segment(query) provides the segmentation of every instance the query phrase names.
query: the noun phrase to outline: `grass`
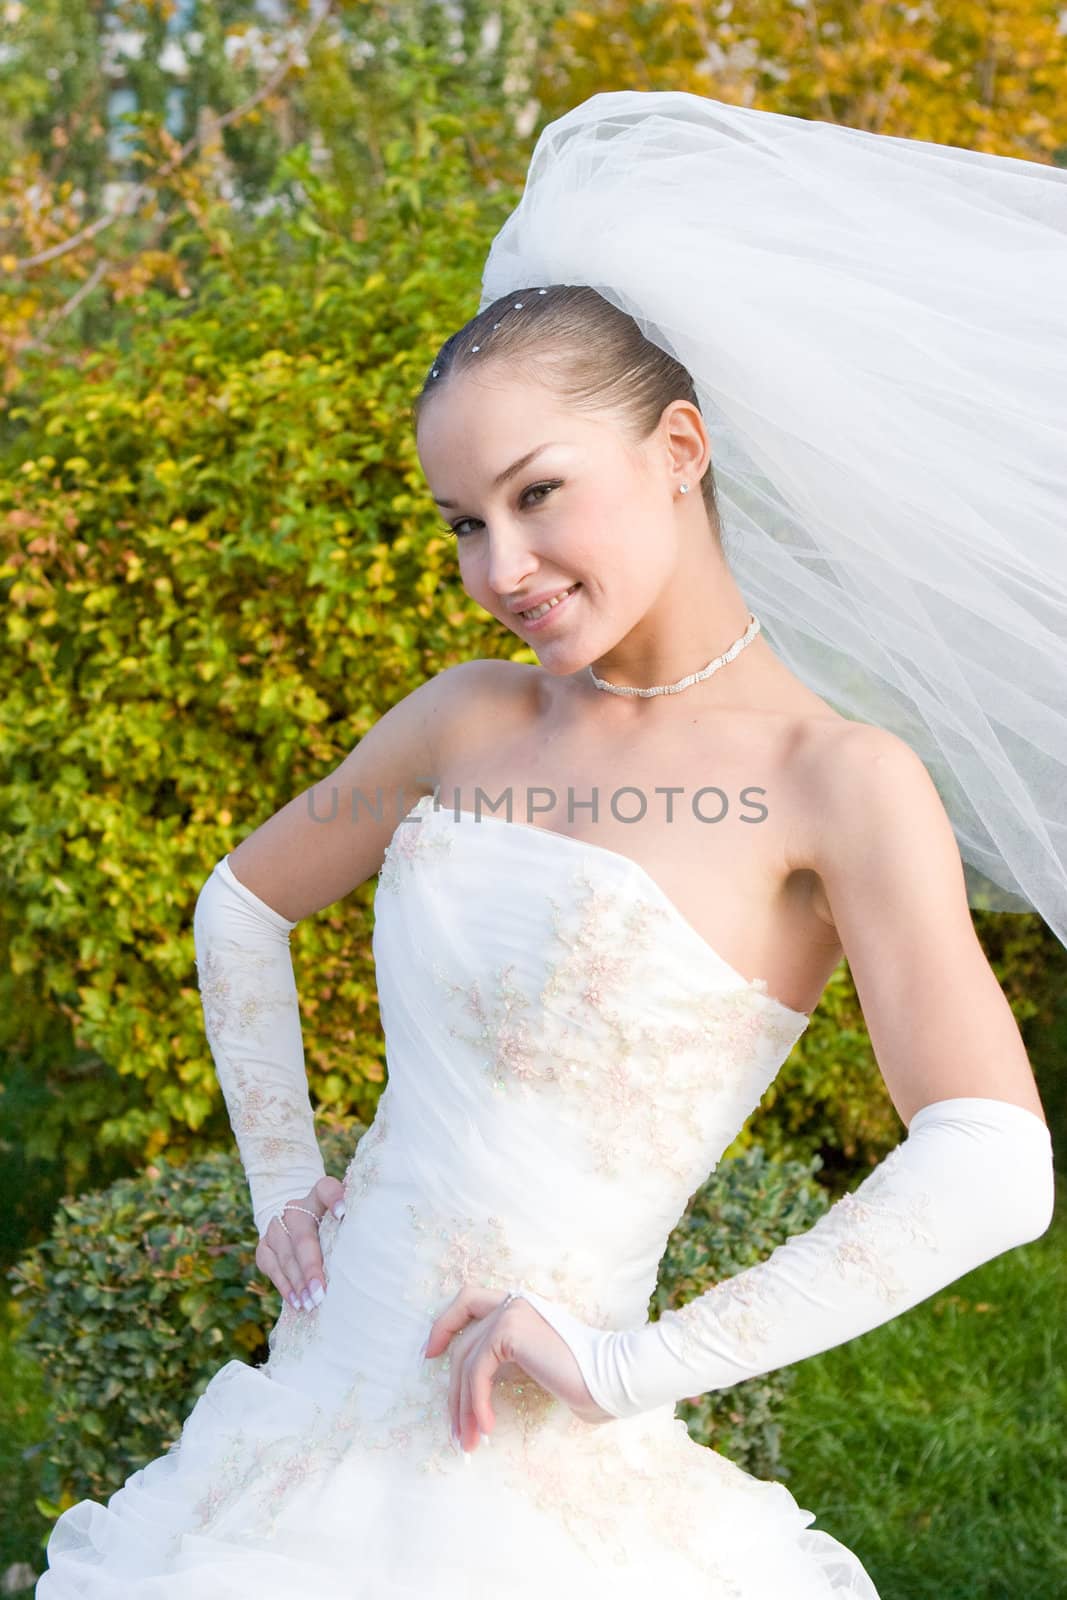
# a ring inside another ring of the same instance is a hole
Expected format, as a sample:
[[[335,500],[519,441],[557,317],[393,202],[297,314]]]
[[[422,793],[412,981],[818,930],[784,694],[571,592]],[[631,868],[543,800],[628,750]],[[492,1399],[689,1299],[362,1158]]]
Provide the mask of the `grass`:
[[[1067,1320],[1067,1207],[1061,1182],[1053,1224],[1042,1238],[992,1260],[896,1320],[799,1365],[782,1416],[785,1480],[800,1505],[816,1513],[815,1525],[845,1542],[864,1563],[884,1600],[1061,1600],[1067,1593],[1067,1379],[1061,1332]]]

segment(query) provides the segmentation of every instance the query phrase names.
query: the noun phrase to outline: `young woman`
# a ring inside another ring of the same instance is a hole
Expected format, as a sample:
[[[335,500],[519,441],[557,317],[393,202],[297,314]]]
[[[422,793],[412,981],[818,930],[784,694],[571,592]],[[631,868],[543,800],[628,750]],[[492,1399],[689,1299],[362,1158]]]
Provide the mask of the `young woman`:
[[[593,286],[555,280],[495,296],[438,354],[415,408],[419,460],[452,533],[465,590],[538,656],[537,665],[477,659],[439,673],[391,708],[331,775],[281,809],[217,864],[198,898],[193,932],[206,1027],[249,1181],[262,1267],[285,1300],[265,1367],[225,1364],[188,1417],[179,1444],[130,1479],[105,1508],[84,1501],[58,1519],[38,1596],[352,1596],[645,1595],[651,1579],[681,1598],[877,1600],[861,1560],[813,1522],[782,1484],[758,1480],[690,1439],[675,1403],[808,1357],[884,1323],[994,1255],[1041,1235],[1052,1217],[1050,1136],[1017,1025],[972,929],[963,861],[950,818],[923,761],[896,732],[849,717],[795,673],[771,644],[726,556],[709,427],[690,371]],[[653,1324],[646,1316],[666,1238],[791,1052],[841,955],[847,955],[880,1067],[907,1134],[881,1165],[807,1232]],[[289,932],[376,873],[374,951],[389,1083],[343,1180],[324,1174],[307,1094]]]

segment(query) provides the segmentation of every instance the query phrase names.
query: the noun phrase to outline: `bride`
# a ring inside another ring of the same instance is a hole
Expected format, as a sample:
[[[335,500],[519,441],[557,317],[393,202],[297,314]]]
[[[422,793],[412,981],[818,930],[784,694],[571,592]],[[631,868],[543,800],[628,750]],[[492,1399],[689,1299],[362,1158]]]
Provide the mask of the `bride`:
[[[893,624],[905,631],[903,596],[937,571],[907,565],[923,470],[897,470],[899,542],[887,550],[857,505],[851,568],[833,521],[875,401],[855,389],[853,428],[828,365],[807,375],[839,450],[821,455],[791,375],[737,369],[732,411],[728,333],[713,363],[697,336],[691,369],[607,287],[593,233],[587,282],[566,272],[514,282],[517,262],[568,249],[571,200],[593,223],[609,181],[592,145],[569,155],[561,131],[606,126],[649,134],[619,165],[642,195],[640,160],[689,148],[696,131],[732,128],[748,184],[761,117],[691,95],[599,95],[553,126],[555,163],[534,157],[525,201],[493,246],[482,310],[439,351],[414,409],[419,456],[469,594],[538,661],[472,660],[437,673],[390,709],[333,773],[283,807],[214,866],[197,899],[193,935],[206,1030],[249,1183],[260,1267],[283,1298],[266,1365],[225,1364],[190,1413],[178,1442],[101,1505],[82,1500],[57,1520],[38,1597],[437,1596],[643,1594],[651,1578],[692,1599],[878,1600],[860,1558],[822,1530],[782,1484],[761,1481],[689,1438],[675,1403],[771,1371],[861,1335],[1049,1226],[1053,1200],[1052,1144],[1025,1049],[968,915],[976,878],[1038,897],[1032,861],[991,824],[963,858],[953,824],[983,792],[978,749],[948,811],[924,761],[901,732],[854,714],[885,691],[853,668],[868,658],[846,623],[859,604],[878,645],[871,581],[895,573]],[[907,1136],[853,1192],[759,1263],[650,1323],[646,1313],[667,1235],[790,1055],[841,956],[847,957],[880,1067]],[[342,1179],[323,1173],[306,1083],[289,933],[377,873],[373,946],[388,1065],[387,1090]],[[940,592],[927,595],[928,657],[942,665],[942,721],[923,707],[933,757],[947,749],[960,654],[948,615],[955,527],[941,525]],[[773,582],[789,516],[839,562],[812,576],[812,616],[789,624]],[[1009,587],[964,500],[941,510],[967,524],[970,598]],[[834,351],[866,367],[858,297],[841,273],[837,306],[855,320]],[[724,504],[736,529],[764,520],[763,540],[729,556]],[[1038,765],[1020,734],[1013,771],[1022,791]],[[1043,594],[1062,597],[1063,547]],[[764,613],[807,675],[769,639]],[[988,420],[972,389],[976,433]],[[764,394],[760,416],[738,394]]]

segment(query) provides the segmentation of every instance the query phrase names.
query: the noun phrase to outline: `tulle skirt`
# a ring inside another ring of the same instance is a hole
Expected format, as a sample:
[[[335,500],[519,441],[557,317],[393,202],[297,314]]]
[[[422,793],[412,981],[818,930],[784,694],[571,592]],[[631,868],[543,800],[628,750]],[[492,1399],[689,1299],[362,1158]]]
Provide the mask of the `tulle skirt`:
[[[718,1453],[695,1443],[671,1407],[610,1424],[585,1424],[535,1383],[517,1380],[495,1384],[492,1441],[464,1456],[448,1435],[447,1360],[424,1372],[410,1350],[401,1394],[361,1377],[327,1406],[285,1375],[301,1371],[300,1355],[258,1368],[231,1360],[215,1374],[170,1450],[128,1478],[104,1505],[84,1499],[58,1518],[36,1600],[236,1600],[466,1600],[554,1596],[554,1600],[647,1599],[651,1582],[681,1600],[877,1600],[877,1591],[856,1556],[812,1521],[784,1485],[755,1478]]]

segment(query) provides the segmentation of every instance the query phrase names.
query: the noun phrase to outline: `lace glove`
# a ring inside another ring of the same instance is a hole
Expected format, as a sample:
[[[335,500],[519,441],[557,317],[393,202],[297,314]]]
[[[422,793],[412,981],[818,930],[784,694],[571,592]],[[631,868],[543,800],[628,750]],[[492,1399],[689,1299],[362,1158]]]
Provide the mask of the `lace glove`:
[[[235,877],[225,856],[215,866],[200,892],[193,918],[195,957],[206,1033],[250,1190],[255,1224],[261,1238],[284,1203],[305,1196],[325,1171],[316,1137],[306,1078],[298,999],[288,937],[294,924],[264,902]]]
[[[594,1402],[616,1419],[632,1416],[663,1404],[728,1387],[830,1349],[891,1319],[996,1255],[1040,1236],[1050,1224],[1055,1199],[1051,1136],[1043,1120],[1029,1109],[997,1099],[961,1097],[930,1103],[914,1114],[906,1137],[856,1189],[836,1202],[809,1231],[791,1236],[763,1261],[721,1282],[687,1304],[631,1331],[593,1329],[555,1302],[517,1286],[513,1292],[529,1301],[569,1345]]]

